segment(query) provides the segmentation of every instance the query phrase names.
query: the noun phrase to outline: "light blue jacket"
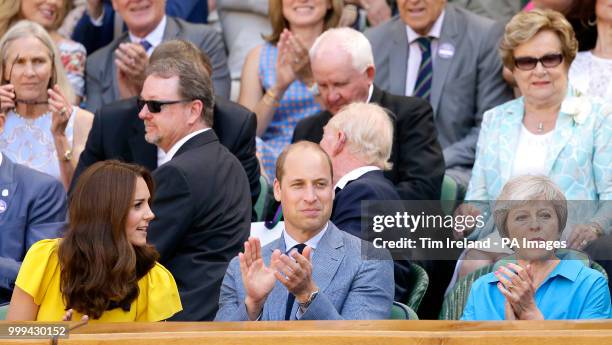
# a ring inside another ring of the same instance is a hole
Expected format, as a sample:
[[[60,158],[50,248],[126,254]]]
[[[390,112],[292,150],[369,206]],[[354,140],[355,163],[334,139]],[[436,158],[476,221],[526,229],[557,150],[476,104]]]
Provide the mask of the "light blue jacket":
[[[388,252],[376,251],[372,245],[339,229],[330,222],[327,230],[321,239],[312,257],[313,272],[312,277],[320,291],[300,319],[305,320],[364,319],[385,319],[389,318],[394,296],[393,262]],[[221,287],[219,306],[215,321],[242,321],[249,320],[245,305],[245,292],[240,270],[238,257],[235,257],[229,265]],[[268,295],[262,311],[261,320],[284,320],[288,290],[277,280],[274,288]],[[265,264],[269,266],[272,253],[276,248],[286,252],[284,237],[281,237],[262,248],[262,254]],[[362,259],[362,250],[368,250],[368,254],[384,256],[385,260]],[[296,316],[298,305],[295,301],[290,318],[294,320]]]
[[[547,176],[557,184],[568,200],[612,200],[612,107],[600,100],[580,95],[570,88],[558,116],[553,136],[553,146],[549,148],[546,163]],[[496,200],[504,185],[511,177],[515,155],[520,135],[525,106],[523,96],[487,111],[484,115],[477,146],[476,159],[465,200]],[[577,117],[565,111],[571,108],[565,106],[575,96],[586,106],[582,106]],[[604,229],[610,230],[610,217],[603,217],[602,208],[596,213],[603,218],[599,222]]]

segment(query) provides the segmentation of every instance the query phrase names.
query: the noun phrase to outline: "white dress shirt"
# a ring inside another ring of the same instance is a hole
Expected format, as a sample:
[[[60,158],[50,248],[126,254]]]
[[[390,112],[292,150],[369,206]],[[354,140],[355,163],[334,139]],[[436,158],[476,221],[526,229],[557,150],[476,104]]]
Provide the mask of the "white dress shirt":
[[[147,51],[147,55],[150,56],[152,53],[155,47],[159,45],[163,41],[163,37],[166,27],[167,22],[167,18],[165,14],[160,22],[153,31],[143,38],[138,37],[133,34],[129,31],[129,37],[132,43],[139,43],[143,40],[145,40],[152,45]]]
[[[379,167],[375,166],[363,166],[358,168],[351,171],[340,178],[334,187],[337,188],[343,189],[346,185],[349,182],[355,180],[359,178],[363,175],[371,171],[377,170],[381,170]]]
[[[406,26],[407,37],[409,48],[409,57],[407,63],[407,70],[405,94],[407,96],[413,96],[415,85],[418,77],[418,73],[422,57],[422,52],[416,40],[422,36],[414,31],[410,26]],[[432,67],[435,69],[439,39],[441,35],[441,31],[445,13],[443,10],[426,36],[432,38],[431,43]]]
[[[162,149],[158,147],[158,167],[167,162],[171,160],[177,152],[187,141],[195,136],[208,130],[211,128],[206,128],[191,133],[187,135],[178,141],[169,149],[166,154]]]

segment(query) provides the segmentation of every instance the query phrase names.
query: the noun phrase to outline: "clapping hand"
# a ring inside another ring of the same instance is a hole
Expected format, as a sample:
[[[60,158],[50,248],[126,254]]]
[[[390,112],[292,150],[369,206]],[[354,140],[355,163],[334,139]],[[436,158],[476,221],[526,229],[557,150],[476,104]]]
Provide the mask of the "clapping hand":
[[[281,254],[276,267],[275,277],[287,288],[289,292],[296,296],[297,300],[302,303],[306,302],[312,292],[318,289],[312,278],[312,272],[313,270],[311,260],[312,248],[307,245],[301,255],[297,250],[293,250],[289,255]],[[275,253],[280,254],[280,251],[276,250]]]
[[[15,108],[15,98],[16,98],[14,85],[10,84],[7,84],[0,86],[0,116],[6,116],[8,111]]]
[[[535,294],[536,288],[532,278],[533,276],[530,264],[525,268],[510,262],[507,266],[500,266],[498,270],[494,273],[499,280],[497,286],[499,290],[506,299],[505,313],[507,319],[532,320],[544,320],[543,316],[535,302]],[[513,311],[514,317],[513,316],[511,311]]]
[[[122,43],[115,51],[115,64],[117,68],[117,77],[121,99],[139,95],[143,85],[146,76],[145,74],[148,63],[148,56],[142,45],[135,43]]]
[[[312,84],[313,78],[310,63],[309,54],[308,50],[302,40],[286,28],[281,34],[279,41],[285,49],[289,57],[289,63],[294,74],[297,79],[308,85]]]
[[[261,254],[261,244],[258,238],[251,237],[244,244],[244,253],[239,253],[239,261],[242,280],[245,288],[246,296],[245,302],[250,319],[255,320],[260,313],[264,303],[268,295],[272,290],[276,281],[274,265],[278,262],[280,255],[279,251],[274,252],[271,259],[270,267],[266,266]]]

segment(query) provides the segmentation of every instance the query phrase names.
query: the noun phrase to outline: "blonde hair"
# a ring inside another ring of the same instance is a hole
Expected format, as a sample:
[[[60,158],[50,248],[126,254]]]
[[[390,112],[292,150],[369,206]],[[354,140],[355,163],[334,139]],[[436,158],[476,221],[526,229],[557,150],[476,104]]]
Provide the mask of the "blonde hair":
[[[539,33],[545,31],[550,31],[557,35],[561,43],[561,50],[566,66],[569,67],[575,58],[578,48],[578,44],[572,26],[561,13],[552,10],[544,9],[535,9],[528,12],[521,12],[514,16],[506,26],[504,35],[501,42],[499,50],[504,66],[512,70],[514,69],[514,49],[530,40]]]
[[[389,162],[393,141],[394,126],[390,116],[383,108],[375,104],[361,103],[353,103],[348,105],[332,117],[326,126],[336,131],[341,131],[345,134],[347,142],[347,148],[350,153],[362,159],[369,165],[377,166],[384,170],[390,170],[393,165]]]
[[[552,202],[554,208],[558,219],[559,233],[564,229],[567,222],[568,211],[567,208],[567,201],[563,193],[555,183],[548,177],[541,175],[522,175],[514,178],[508,181],[504,186],[494,206],[494,221],[499,232],[502,237],[509,237],[508,229],[506,225],[509,212],[513,209],[524,205],[532,201],[541,200]]]
[[[53,85],[58,84],[60,89],[69,102],[73,104],[76,100],[73,88],[70,84],[67,77],[57,49],[54,42],[45,29],[41,25],[30,21],[24,20],[18,22],[13,26],[9,30],[0,40],[0,57],[2,60],[0,66],[0,75],[2,78],[2,85],[11,82],[4,79],[5,72],[5,68],[10,68],[10,64],[7,60],[10,46],[12,42],[22,38],[31,37],[37,38],[48,50],[52,63],[52,73],[48,87],[53,87]]]
[[[10,27],[18,21],[26,18],[23,17],[21,13],[22,0],[4,0],[0,2],[0,37],[4,35],[8,31]],[[52,24],[49,30],[57,30],[62,24],[66,16],[70,11],[72,9],[73,5],[71,0],[63,0],[63,6],[60,6],[56,20]]]
[[[279,41],[281,33],[285,28],[289,29],[289,24],[283,15],[282,0],[269,0],[269,8],[268,13],[272,28],[272,34],[265,36],[261,36],[270,43],[275,44]],[[344,5],[343,4],[343,0],[325,0],[331,2],[331,9],[328,9],[325,15],[323,31],[337,26],[341,16]]]

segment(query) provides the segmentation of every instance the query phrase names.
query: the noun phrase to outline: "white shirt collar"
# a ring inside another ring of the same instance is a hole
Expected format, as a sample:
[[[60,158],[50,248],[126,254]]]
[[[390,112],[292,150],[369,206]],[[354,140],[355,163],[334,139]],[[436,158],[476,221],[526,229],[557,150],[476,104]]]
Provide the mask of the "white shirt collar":
[[[184,144],[190,139],[197,135],[206,131],[210,129],[211,128],[207,128],[199,130],[198,130],[191,133],[187,135],[175,143],[165,155],[162,161],[158,162],[158,166],[159,166],[171,160],[173,157]]]
[[[374,85],[372,84],[369,86],[368,97],[366,101],[366,103],[370,103],[373,92]]]
[[[434,23],[434,24],[427,35],[428,37],[432,37],[438,39],[440,38],[441,34],[442,26],[445,14],[445,10],[443,10],[439,16]],[[406,25],[407,36],[408,38],[408,43],[411,44],[422,35],[415,32],[410,26]]]
[[[323,228],[319,231],[317,235],[311,238],[304,243],[314,249],[317,247],[319,242],[327,230],[329,222],[326,222]],[[294,239],[287,233],[286,229],[283,229],[283,236],[285,243],[285,247],[287,251],[294,247],[296,245],[300,243]]]
[[[371,171],[378,170],[380,170],[380,168],[375,166],[362,166],[351,171],[343,176],[338,181],[335,186],[335,188],[338,188],[343,189],[346,185],[349,182],[355,180],[359,178],[363,175]]]
[[[0,151],[0,167],[2,165],[3,157],[2,153]]]
[[[163,36],[165,31],[167,20],[165,14],[162,19],[155,29],[143,38],[138,37],[129,32],[129,37],[132,43],[140,43],[143,39],[148,41],[152,46],[147,50],[147,54],[150,55],[155,47],[159,45],[163,40]]]

